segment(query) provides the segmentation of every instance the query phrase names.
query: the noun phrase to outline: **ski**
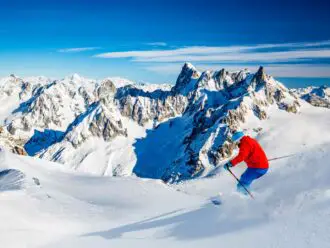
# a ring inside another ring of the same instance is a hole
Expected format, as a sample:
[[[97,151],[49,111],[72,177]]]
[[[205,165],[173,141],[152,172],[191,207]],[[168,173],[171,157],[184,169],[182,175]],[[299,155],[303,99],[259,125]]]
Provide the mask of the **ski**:
[[[222,205],[223,201],[221,195],[222,197],[222,193],[219,193],[219,194],[215,196],[210,198],[210,200],[213,204],[217,206]]]

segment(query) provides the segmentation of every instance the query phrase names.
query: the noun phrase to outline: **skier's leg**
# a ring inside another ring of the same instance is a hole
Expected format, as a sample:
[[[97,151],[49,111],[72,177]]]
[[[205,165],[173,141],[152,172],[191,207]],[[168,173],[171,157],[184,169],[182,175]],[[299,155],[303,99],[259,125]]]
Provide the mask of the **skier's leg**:
[[[245,172],[241,175],[240,181],[241,182],[237,184],[237,191],[246,195],[248,194],[244,188],[245,186],[248,190],[251,184],[254,179],[253,178],[255,177],[255,173],[254,173],[253,169],[249,168],[247,168]],[[242,186],[243,184],[244,186],[244,187]]]
[[[252,182],[257,179],[261,177],[267,173],[268,169],[261,169],[247,168],[247,170],[242,174],[240,179],[240,183],[237,184],[237,191],[238,191],[244,194],[248,194],[242,185],[246,186],[244,187],[248,189],[249,189]]]
[[[265,175],[268,171],[268,169],[256,169],[256,173],[258,174],[256,178],[254,180],[259,178]]]

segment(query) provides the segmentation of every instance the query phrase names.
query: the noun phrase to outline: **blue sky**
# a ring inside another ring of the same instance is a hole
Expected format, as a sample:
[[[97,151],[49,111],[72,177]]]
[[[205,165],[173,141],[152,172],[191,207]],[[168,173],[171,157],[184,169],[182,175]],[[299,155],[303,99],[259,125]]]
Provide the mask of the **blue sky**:
[[[21,76],[42,75],[59,78],[75,72],[87,77],[98,78],[109,76],[120,76],[139,81],[160,82],[174,82],[184,61],[192,62],[198,69],[219,69],[223,67],[233,70],[240,68],[247,68],[254,70],[260,65],[264,65],[267,72],[278,77],[304,77],[319,78],[320,83],[326,83],[324,78],[330,78],[330,4],[325,1],[281,1],[247,1],[241,0],[221,1],[139,0],[141,1],[123,0],[94,1],[32,0],[28,1],[0,0],[0,77],[13,73]]]

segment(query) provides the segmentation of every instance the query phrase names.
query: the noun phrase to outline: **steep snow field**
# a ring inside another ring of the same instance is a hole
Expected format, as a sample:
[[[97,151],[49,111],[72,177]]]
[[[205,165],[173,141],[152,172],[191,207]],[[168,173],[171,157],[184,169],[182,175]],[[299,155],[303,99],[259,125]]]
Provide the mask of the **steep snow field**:
[[[330,129],[330,109],[316,108],[304,103],[299,114],[277,111],[267,120],[260,122],[254,118],[245,124],[247,127],[260,125],[263,129],[257,137],[265,149],[270,158],[291,154],[296,156],[271,162],[271,168],[268,174],[253,185],[256,201],[235,194],[235,180],[224,170],[213,170],[203,177],[168,186],[158,180],[150,180],[133,177],[102,177],[89,175],[74,171],[62,165],[29,157],[21,157],[5,152],[1,154],[1,166],[4,171],[0,173],[0,229],[1,247],[45,247],[49,248],[94,247],[215,247],[273,248],[278,247],[328,247],[330,243]],[[210,203],[209,198],[217,194],[222,191],[223,205],[216,207]],[[234,171],[237,175],[241,174],[245,166],[240,164]],[[95,165],[96,158],[85,161]]]

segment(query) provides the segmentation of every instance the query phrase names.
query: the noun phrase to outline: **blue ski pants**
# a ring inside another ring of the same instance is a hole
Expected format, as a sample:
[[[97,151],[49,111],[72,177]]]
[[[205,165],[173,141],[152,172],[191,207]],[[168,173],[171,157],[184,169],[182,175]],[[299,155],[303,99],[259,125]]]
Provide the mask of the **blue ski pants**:
[[[243,188],[241,184],[242,184],[248,189],[253,181],[261,177],[267,173],[268,169],[246,168],[248,169],[241,175],[240,181],[241,183],[240,185],[238,182],[237,187],[237,191],[241,192],[242,193],[247,194],[246,190]]]

